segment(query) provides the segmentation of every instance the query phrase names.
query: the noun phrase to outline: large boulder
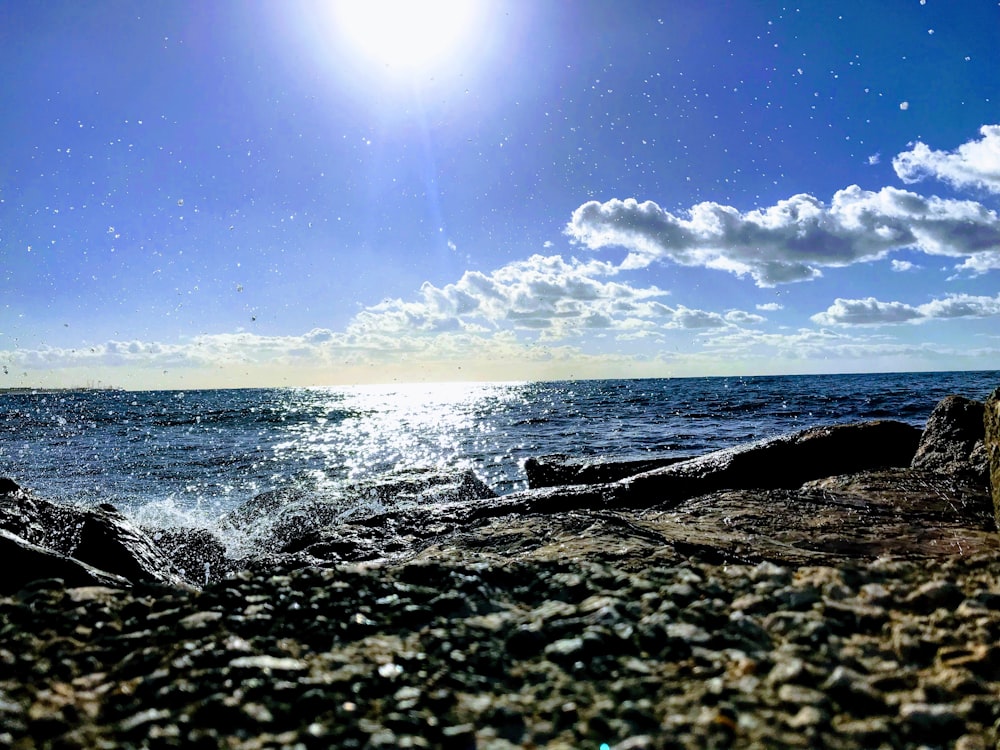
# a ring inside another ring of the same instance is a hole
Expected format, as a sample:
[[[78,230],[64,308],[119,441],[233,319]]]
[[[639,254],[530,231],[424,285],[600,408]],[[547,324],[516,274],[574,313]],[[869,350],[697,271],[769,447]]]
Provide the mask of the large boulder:
[[[587,543],[570,540],[582,524],[589,529],[600,518],[599,528],[614,528],[615,549],[629,548],[629,555],[646,555],[641,550],[667,537],[636,526],[634,514],[654,506],[665,513],[691,500],[690,520],[703,513],[701,541],[696,545],[684,541],[694,521],[669,524],[671,545],[675,551],[695,550],[707,555],[714,544],[729,545],[725,519],[734,517],[728,505],[718,513],[710,512],[713,501],[693,501],[725,490],[734,507],[744,500],[754,501],[739,517],[768,516],[767,534],[783,524],[799,531],[802,541],[809,538],[807,515],[829,490],[803,491],[799,508],[797,489],[807,481],[872,469],[908,469],[921,434],[918,427],[883,421],[818,428],[710,454],[611,483],[538,488],[498,497],[395,509],[323,528],[317,535],[302,537],[296,549],[330,562],[404,559],[426,549],[441,551],[455,544],[487,554],[525,555],[528,550],[545,550],[552,556],[584,554]],[[932,498],[945,498],[944,490],[958,485],[951,478],[929,485],[922,479],[905,487],[933,486]],[[858,533],[859,516],[847,513],[839,533],[842,540]],[[826,510],[831,520],[844,513],[844,507],[835,503]],[[748,558],[780,558],[770,550],[750,552]],[[593,554],[598,555],[601,542],[612,539],[602,531],[593,544]],[[981,486],[977,497],[968,501],[979,509],[985,496]],[[739,545],[748,544],[753,535],[748,525]],[[781,497],[783,502],[768,510],[769,501]],[[556,528],[567,529],[553,541]]]
[[[17,592],[33,581],[52,579],[60,579],[69,587],[98,585],[119,588],[127,587],[130,583],[125,578],[105,572],[78,560],[36,545],[0,527],[0,559],[3,565],[3,573],[0,577],[0,594],[7,595]]]
[[[99,569],[115,573],[133,583],[142,582],[153,582],[180,586],[186,583],[169,558],[152,541],[149,537],[109,504],[103,504],[94,509],[84,511],[79,540],[73,551],[73,557]]]
[[[134,525],[111,505],[105,504],[92,508],[48,501],[25,491],[9,478],[0,488],[0,529],[30,545],[29,553],[36,556],[39,550],[56,558],[65,558],[111,575],[111,579],[134,583],[142,581],[178,585],[186,583],[168,558],[145,533]],[[28,580],[49,577],[53,564],[29,567],[18,574]],[[9,539],[5,550],[12,555],[15,549]],[[2,561],[8,568],[13,564],[12,559],[3,556]],[[75,569],[59,562],[67,571]],[[27,553],[18,552],[19,559]]]
[[[984,442],[989,464],[989,472],[995,518],[998,529],[1000,529],[1000,388],[996,388],[986,401],[984,408]]]
[[[793,489],[812,479],[869,470],[910,466],[922,432],[917,428],[897,421],[877,420],[867,422],[818,427],[712,453],[628,478],[611,485],[613,502],[635,507],[680,500],[722,489]]]
[[[931,413],[911,465],[915,469],[945,474],[968,476],[984,483],[988,482],[988,463],[984,443],[984,403],[961,396],[952,395],[943,399]]]

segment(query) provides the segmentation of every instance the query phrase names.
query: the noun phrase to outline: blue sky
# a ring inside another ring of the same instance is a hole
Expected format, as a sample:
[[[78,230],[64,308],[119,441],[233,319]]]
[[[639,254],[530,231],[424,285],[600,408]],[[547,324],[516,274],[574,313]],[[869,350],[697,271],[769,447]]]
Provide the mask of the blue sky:
[[[995,0],[854,2],[534,2],[428,3],[418,17],[389,1],[370,19],[337,2],[8,2],[0,13],[0,387],[104,384],[140,388],[331,384],[397,380],[520,379],[1000,368],[1000,4]]]

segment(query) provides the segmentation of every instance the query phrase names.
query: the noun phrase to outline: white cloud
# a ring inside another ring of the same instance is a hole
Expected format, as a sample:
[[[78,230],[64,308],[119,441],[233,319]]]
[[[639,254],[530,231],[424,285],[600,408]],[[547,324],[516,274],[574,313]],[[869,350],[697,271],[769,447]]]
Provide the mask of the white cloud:
[[[867,159],[867,165],[873,166],[879,164],[882,156],[878,153],[870,155]]]
[[[898,176],[906,183],[913,183],[929,177],[944,181],[957,188],[977,188],[1000,194],[1000,125],[985,125],[980,128],[981,138],[963,144],[953,151],[935,151],[922,142],[915,143],[910,150],[898,154],[893,160],[893,166]]]
[[[614,278],[620,269],[610,263],[536,255],[489,272],[468,271],[457,282],[440,287],[425,282],[412,300],[387,300],[362,310],[340,331],[321,327],[296,336],[264,336],[246,332],[204,335],[176,344],[113,341],[84,350],[43,347],[0,355],[0,362],[22,371],[82,370],[104,373],[114,369],[131,373],[215,373],[293,372],[314,377],[351,368],[381,368],[371,372],[382,374],[400,366],[431,368],[473,362],[494,364],[511,369],[514,362],[548,362],[558,350],[563,363],[576,357],[591,368],[630,361],[629,356],[606,351],[596,356],[595,334],[623,344],[672,336],[674,341],[692,343],[696,336],[757,324],[765,320],[756,313],[733,309],[720,313],[664,303],[667,292],[655,286],[637,287]]]
[[[573,240],[593,249],[620,245],[630,252],[620,268],[639,269],[657,261],[669,260],[681,265],[711,268],[752,277],[761,287],[816,278],[827,267],[839,267],[879,259],[895,249],[912,248],[931,254],[967,258],[977,256],[987,259],[989,264],[1000,264],[1000,218],[978,202],[929,198],[888,186],[877,192],[866,191],[855,185],[837,192],[829,205],[808,194],[799,194],[768,208],[743,213],[735,208],[712,202],[700,203],[678,216],[649,201],[640,203],[634,199],[587,202],[575,210],[565,231]]]
[[[782,304],[775,302],[768,302],[770,303],[757,304],[756,309],[761,311],[770,312],[778,311],[784,309],[784,307]]]
[[[905,272],[919,268],[920,267],[911,262],[894,259],[891,262],[891,269],[895,272]]]
[[[1000,316],[1000,297],[976,296],[964,294],[953,294],[924,304],[915,306],[900,302],[883,302],[871,297],[851,300],[839,298],[825,311],[812,316],[811,320],[820,325],[843,326],[873,326],[926,321],[936,319],[969,318],[980,318]]]
[[[824,312],[813,315],[811,319],[819,325],[834,325],[843,326],[892,324],[911,321],[920,317],[920,313],[910,305],[898,302],[882,302],[872,297],[852,300],[839,298]]]
[[[755,314],[740,310],[731,310],[724,314],[725,321],[741,326],[746,325],[757,325],[765,321],[765,317]]]
[[[387,301],[360,312],[346,329],[349,334],[362,337],[378,334],[396,337],[407,337],[452,332],[525,331],[549,341],[568,338],[596,330],[611,331],[634,340],[640,331],[714,329],[761,322],[763,318],[750,312],[731,310],[724,314],[689,308],[683,305],[670,306],[659,300],[669,293],[654,286],[642,288],[600,278],[616,274],[617,267],[598,261],[566,261],[559,256],[537,256],[507,265],[490,273],[466,272],[458,282],[439,288],[425,282],[420,291],[420,299],[409,301],[399,299]]]
[[[831,362],[843,371],[887,371],[907,369],[943,369],[961,367],[972,369],[991,367],[1000,353],[999,349],[988,347],[976,349],[925,342],[917,344],[897,342],[882,336],[866,336],[825,329],[802,329],[789,333],[778,333],[749,329],[735,329],[706,335],[702,340],[704,347],[702,352],[687,355],[690,362],[737,361],[763,372],[831,372]]]

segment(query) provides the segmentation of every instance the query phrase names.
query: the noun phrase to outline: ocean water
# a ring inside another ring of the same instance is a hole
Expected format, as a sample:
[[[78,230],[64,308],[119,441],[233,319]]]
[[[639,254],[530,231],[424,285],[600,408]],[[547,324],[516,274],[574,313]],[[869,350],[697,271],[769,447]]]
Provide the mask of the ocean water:
[[[0,473],[45,498],[84,504],[109,502],[146,525],[213,525],[223,514],[255,495],[268,490],[296,488],[335,496],[347,483],[382,478],[412,468],[471,469],[500,495],[526,486],[522,462],[529,457],[561,453],[587,458],[627,459],[657,456],[689,456],[816,425],[889,417],[922,426],[936,402],[952,392],[982,400],[1000,383],[1000,371],[930,373],[410,385],[292,389],[259,389],[141,392],[105,391],[0,393]]]

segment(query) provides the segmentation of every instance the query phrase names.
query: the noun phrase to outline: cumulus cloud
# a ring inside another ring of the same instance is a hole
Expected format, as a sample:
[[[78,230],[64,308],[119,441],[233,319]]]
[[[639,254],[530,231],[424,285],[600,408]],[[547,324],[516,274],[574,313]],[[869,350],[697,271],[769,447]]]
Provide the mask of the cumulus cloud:
[[[916,142],[909,151],[902,152],[893,159],[893,166],[897,175],[906,183],[913,183],[928,178],[938,179],[958,188],[977,188],[1000,194],[1000,125],[985,125],[980,128],[981,138],[961,145],[953,151],[933,150],[923,142]]]
[[[904,272],[912,270],[920,267],[909,261],[906,261],[894,259],[891,262],[891,269],[895,272]]]
[[[782,304],[775,302],[771,302],[769,303],[757,304],[756,309],[761,311],[770,312],[778,311],[784,309],[784,307]]]
[[[745,212],[714,202],[702,202],[678,216],[649,201],[641,203],[633,199],[586,202],[575,210],[565,232],[574,240],[593,250],[614,245],[629,250],[622,269],[639,269],[654,262],[668,260],[686,266],[700,266],[752,277],[761,288],[819,277],[823,268],[844,266],[879,259],[899,248],[914,248],[929,254],[980,259],[976,266],[964,266],[969,272],[1000,261],[1000,220],[995,212],[976,202],[926,197],[890,186],[874,193],[854,185],[836,193],[829,205],[808,194],[798,194],[769,208]]]
[[[703,340],[704,350],[698,354],[689,355],[690,359],[708,361],[723,359],[745,362],[759,362],[763,368],[770,362],[783,362],[781,370],[828,371],[827,362],[836,361],[848,368],[853,360],[861,370],[906,368],[918,361],[925,366],[942,368],[960,363],[971,368],[991,362],[999,354],[996,348],[966,349],[928,342],[916,344],[898,342],[878,336],[863,336],[824,328],[819,329],[801,329],[791,332],[769,332],[751,329],[736,329],[706,336]]]
[[[869,326],[888,325],[911,322],[921,322],[937,319],[968,318],[980,318],[1000,316],[1000,297],[976,296],[964,294],[952,294],[925,304],[914,306],[900,302],[883,302],[871,297],[863,299],[837,299],[827,310],[812,316],[811,320],[819,325],[840,326]]]
[[[438,286],[425,282],[412,298],[388,300],[361,310],[341,331],[317,327],[301,335],[264,336],[248,332],[202,335],[171,345],[135,341],[107,343],[84,350],[45,348],[18,351],[1,361],[22,370],[125,367],[130,370],[160,370],[281,369],[298,372],[372,366],[473,361],[530,361],[552,357],[555,350],[586,360],[587,354],[578,347],[593,347],[594,333],[621,342],[655,339],[674,331],[688,338],[763,322],[761,315],[733,308],[721,313],[665,303],[667,292],[655,286],[636,287],[619,279],[619,267],[597,260],[582,261],[554,256],[535,255],[488,272],[467,271],[454,283]]]
[[[422,286],[418,299],[407,301],[399,299],[387,301],[360,312],[346,329],[349,334],[362,337],[378,334],[397,337],[439,333],[447,331],[483,333],[500,330],[528,331],[548,341],[567,338],[598,330],[620,334],[634,341],[639,331],[714,329],[761,322],[764,318],[749,312],[731,309],[724,314],[689,308],[683,305],[670,306],[660,300],[669,294],[656,286],[638,287],[605,278],[619,273],[615,266],[597,261],[564,260],[561,256],[536,256],[506,265],[490,273],[466,272],[457,282],[440,287],[427,283]]]

